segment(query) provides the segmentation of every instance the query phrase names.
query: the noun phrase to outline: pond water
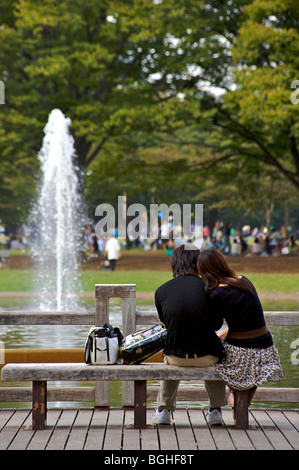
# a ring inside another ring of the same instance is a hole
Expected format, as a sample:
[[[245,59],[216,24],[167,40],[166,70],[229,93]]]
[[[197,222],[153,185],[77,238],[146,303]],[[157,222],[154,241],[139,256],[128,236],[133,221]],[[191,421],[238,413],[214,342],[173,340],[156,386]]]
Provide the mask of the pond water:
[[[14,349],[83,348],[91,325],[82,326],[74,325],[67,326],[53,325],[19,325],[0,326],[0,340],[5,349]],[[299,343],[294,350],[294,341],[299,340],[299,326],[274,326],[269,326],[276,346],[279,352],[285,380],[281,383],[270,382],[264,386],[287,387],[299,387],[299,353],[293,354],[299,347]],[[0,299],[0,311],[25,311],[35,310],[30,299]],[[121,328],[122,310],[121,300],[111,299],[110,304],[109,323]],[[110,402],[112,406],[120,406],[122,401],[122,385],[116,382],[110,382]],[[294,304],[265,303],[263,306],[265,310],[298,310],[298,305]],[[136,307],[140,311],[155,311],[153,303],[138,302]],[[267,407],[299,408],[299,403],[282,404],[278,403],[267,403]],[[81,308],[88,311],[94,311],[94,301],[84,300]],[[69,403],[62,406],[76,407],[86,406],[86,403]],[[0,407],[11,407],[12,404],[0,403]],[[29,404],[17,403],[12,406],[32,406]],[[206,406],[207,402],[203,403],[192,404],[192,406]],[[60,403],[49,403],[50,407],[61,406]],[[0,386],[8,385],[0,382]],[[182,402],[178,406],[185,406]],[[266,404],[258,404],[262,407]]]

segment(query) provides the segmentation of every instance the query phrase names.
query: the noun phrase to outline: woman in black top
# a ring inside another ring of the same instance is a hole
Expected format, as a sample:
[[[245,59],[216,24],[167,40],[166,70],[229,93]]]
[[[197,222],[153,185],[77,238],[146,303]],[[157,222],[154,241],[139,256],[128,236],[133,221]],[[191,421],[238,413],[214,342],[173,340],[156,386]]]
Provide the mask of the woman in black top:
[[[210,314],[214,317],[226,321],[228,328],[223,334],[226,356],[221,362],[215,366],[219,374],[231,389],[244,390],[252,390],[249,397],[251,399],[257,386],[269,379],[274,373],[278,372],[281,381],[283,376],[278,353],[273,343],[272,336],[266,326],[263,310],[257,293],[252,283],[245,276],[238,276],[229,266],[224,256],[217,249],[207,249],[201,253],[198,259],[198,269],[205,285],[205,289],[209,296],[210,302]],[[232,394],[229,400],[233,406]]]

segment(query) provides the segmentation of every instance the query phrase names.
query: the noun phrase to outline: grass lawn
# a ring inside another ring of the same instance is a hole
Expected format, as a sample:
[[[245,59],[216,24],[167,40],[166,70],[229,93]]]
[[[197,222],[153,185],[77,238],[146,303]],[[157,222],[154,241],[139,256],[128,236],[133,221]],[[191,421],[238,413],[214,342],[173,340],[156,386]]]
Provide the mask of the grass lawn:
[[[277,293],[299,293],[299,274],[289,274],[267,273],[244,273],[244,275],[248,277],[255,286],[258,292]]]
[[[163,271],[118,271],[110,272],[86,270],[80,272],[82,288],[85,291],[94,291],[94,285],[107,283],[124,284],[136,283],[136,289],[140,292],[153,292],[157,287],[171,278],[171,273]],[[295,293],[299,292],[299,277],[297,274],[257,273],[247,273],[246,275],[254,284],[259,292],[276,293]],[[34,286],[34,271],[12,270],[4,269],[0,271],[0,291],[28,291],[37,290]]]
[[[94,291],[94,284],[115,284],[136,284],[136,290],[140,292],[153,292],[162,284],[172,278],[171,272],[159,271],[152,271],[148,270],[142,271],[116,271],[113,272],[109,271],[106,272],[102,271],[85,271],[81,272],[81,283],[84,291]]]

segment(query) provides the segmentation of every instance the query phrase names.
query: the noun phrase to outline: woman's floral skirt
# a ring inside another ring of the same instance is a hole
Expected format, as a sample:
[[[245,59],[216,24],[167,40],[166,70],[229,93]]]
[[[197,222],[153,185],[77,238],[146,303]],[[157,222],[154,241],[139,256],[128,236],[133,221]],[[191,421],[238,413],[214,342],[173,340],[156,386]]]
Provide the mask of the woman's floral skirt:
[[[224,341],[224,345],[227,355],[222,361],[214,366],[216,369],[219,375],[227,384],[231,388],[239,390],[244,390],[259,386],[271,378],[274,374],[278,374],[278,381],[283,381],[283,374],[277,349],[274,345],[264,349],[238,347],[230,344]]]

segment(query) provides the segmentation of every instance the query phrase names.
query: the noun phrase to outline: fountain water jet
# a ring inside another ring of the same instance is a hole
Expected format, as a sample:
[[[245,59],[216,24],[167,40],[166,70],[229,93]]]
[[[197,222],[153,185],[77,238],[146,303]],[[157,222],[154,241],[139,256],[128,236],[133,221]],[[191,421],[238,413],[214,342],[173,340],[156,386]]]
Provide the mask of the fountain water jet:
[[[37,271],[37,289],[40,293],[40,309],[49,311],[53,310],[62,311],[78,309],[76,292],[80,289],[78,281],[78,257],[80,252],[82,235],[82,207],[79,188],[78,170],[74,161],[75,157],[74,140],[69,131],[71,120],[65,117],[61,110],[55,109],[50,112],[48,122],[44,129],[45,134],[42,146],[38,156],[41,164],[41,181],[38,199],[35,207],[33,216],[36,235],[33,248]]]

